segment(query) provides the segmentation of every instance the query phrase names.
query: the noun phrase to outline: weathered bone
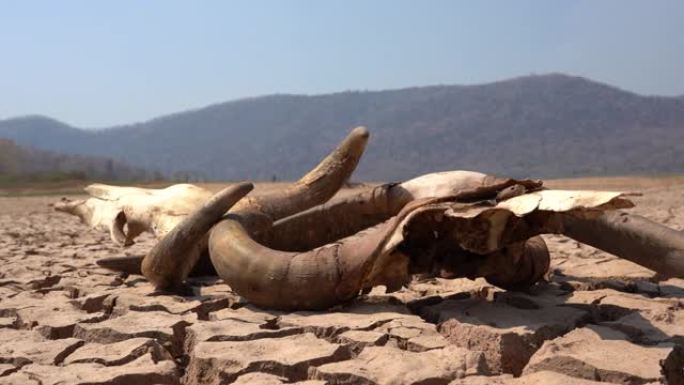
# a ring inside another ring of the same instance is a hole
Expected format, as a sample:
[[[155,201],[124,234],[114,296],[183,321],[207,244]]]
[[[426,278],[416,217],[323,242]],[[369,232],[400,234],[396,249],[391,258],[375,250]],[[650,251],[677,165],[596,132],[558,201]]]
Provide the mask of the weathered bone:
[[[320,309],[329,307],[352,298],[358,294],[365,278],[403,217],[411,212],[421,201],[411,202],[398,216],[387,221],[329,245],[324,246],[305,252],[292,252],[273,250],[262,245],[253,240],[243,225],[239,215],[231,214],[212,229],[209,241],[209,254],[218,273],[232,288],[236,292],[254,304],[270,308],[287,309]]]
[[[163,240],[145,258],[147,267],[142,267],[142,272],[161,289],[171,289],[184,280],[206,246],[207,236],[190,239],[174,235],[173,247],[167,247],[166,235],[177,225],[211,198],[212,193],[199,187],[186,184],[174,185],[164,189],[150,189],[93,184],[85,189],[92,196],[87,200],[70,201],[65,199],[54,206],[56,210],[78,216],[85,223],[95,228],[109,231],[113,240],[125,246],[131,245],[134,238],[145,231],[150,231]],[[276,220],[327,201],[348,180],[363,154],[369,135],[365,127],[357,127],[315,168],[285,190],[244,199],[233,208],[249,219],[250,226],[254,231],[267,228]],[[142,257],[122,258],[110,258],[98,261],[101,266],[131,273],[141,272],[140,262]],[[212,220],[206,219],[205,223],[214,223],[217,219]],[[197,220],[202,220],[202,214],[198,214]]]
[[[216,194],[200,208],[186,218],[177,225],[161,239],[145,257],[141,266],[142,273],[160,289],[178,290],[200,256],[205,243],[200,241],[214,224],[236,203],[253,189],[253,185],[249,183],[242,183],[225,188]]]
[[[499,192],[513,186],[523,187],[523,191],[535,191],[543,185],[540,181],[500,178],[476,172],[466,171],[450,171],[427,174],[401,183],[385,184],[349,197],[335,198],[327,203],[298,214],[290,216],[274,223],[273,227],[255,235],[258,241],[270,247],[283,250],[300,251],[311,249],[351,235],[357,232],[387,220],[398,213],[409,202],[420,199],[452,197],[456,201],[471,201],[495,199]]]
[[[91,197],[86,200],[71,200],[64,198],[54,205],[55,210],[77,216],[86,224],[96,229],[110,232],[113,241],[126,246],[133,244],[134,238],[146,231],[152,232],[156,237],[161,238],[174,228],[180,222],[210,199],[213,194],[208,190],[189,184],[177,184],[161,189],[116,186],[101,184],[92,184],[84,189]],[[285,190],[248,198],[236,205],[234,210],[240,210],[245,207],[258,208],[258,213],[254,223],[267,228],[272,221],[294,214],[326,201],[347,181],[362,155],[369,136],[367,128],[357,127],[315,168]]]
[[[641,216],[620,212],[607,212],[590,217],[567,214],[560,217],[562,225],[562,233],[578,241],[598,248],[631,261],[655,271],[663,278],[672,277],[684,277],[684,232],[675,230],[661,225]]]
[[[146,231],[152,232],[158,237],[162,237],[177,225],[182,220],[211,198],[212,193],[202,188],[187,184],[181,184],[173,185],[163,189],[151,189],[93,184],[85,188],[91,199],[71,201],[65,198],[53,206],[56,210],[78,216],[85,223],[94,228],[110,232],[111,237],[114,242],[127,246],[132,244],[135,237]]]
[[[333,195],[355,168],[369,135],[365,129],[358,128],[315,169],[286,191],[242,199],[211,232],[209,247],[211,259],[219,274],[237,292],[257,305],[287,309],[310,309],[327,307],[349,299],[375,285],[385,285],[393,291],[406,282],[410,274],[418,273],[450,277],[484,277],[493,284],[512,289],[527,287],[542,278],[548,268],[549,258],[545,244],[537,234],[562,233],[649,267],[666,276],[684,276],[684,234],[639,217],[622,214],[617,217],[604,211],[632,206],[620,193],[543,190],[537,181],[494,178],[483,174],[463,171],[429,174],[403,183],[380,186],[351,198],[339,199],[320,205]],[[151,230],[159,236],[167,235],[148,257],[162,274],[145,273],[161,288],[177,286],[185,277],[208,238],[201,236],[225,209],[200,211],[188,218],[178,230],[168,233],[178,222],[208,199],[209,193],[201,189],[189,194],[193,186],[181,185],[159,190],[93,185],[88,192],[97,197],[84,201],[60,203],[56,208],[79,216],[91,225],[110,229],[113,239],[128,244],[140,231]],[[136,261],[130,258],[116,262],[133,271]],[[192,236],[178,236],[186,226],[195,229]],[[176,217],[160,221],[159,212]],[[170,197],[172,189],[178,198]]]
[[[495,197],[509,186],[526,184],[535,189],[540,184],[529,181],[499,180],[487,183],[491,178],[477,173],[439,173],[417,179],[431,182],[422,186],[414,180],[397,185],[384,186],[350,200],[340,200],[284,220],[271,230],[285,230],[288,235],[303,234],[295,245],[299,248],[330,240],[323,235],[337,224],[344,227],[344,232],[358,232],[358,217],[364,218],[364,225],[375,226],[307,251],[281,251],[272,249],[255,241],[241,223],[240,214],[231,215],[215,226],[209,240],[210,257],[219,275],[238,293],[253,303],[264,307],[287,309],[309,309],[324,308],[352,298],[360,292],[378,284],[393,286],[407,279],[408,272],[399,268],[394,275],[386,273],[404,253],[397,250],[400,244],[411,240],[412,233],[426,233],[422,239],[428,243],[444,238],[448,247],[441,252],[467,252],[490,256],[494,260],[502,255],[519,258],[527,252],[548,256],[544,246],[535,241],[527,245],[526,239],[541,233],[556,231],[553,213],[569,211],[580,212],[630,206],[620,195],[590,192],[567,192],[547,190],[521,195],[495,205],[485,205],[488,198]],[[526,265],[532,269],[522,277],[510,277],[491,271],[477,271],[483,275],[512,287],[540,279],[548,266],[546,261],[541,272],[536,263]],[[393,208],[401,206],[411,191],[414,196],[439,193],[429,189],[438,181],[443,188],[439,192],[457,195],[430,201],[416,200],[403,207],[399,215],[379,224],[372,222],[392,214]],[[332,215],[325,221],[323,214],[333,212],[346,215]],[[409,260],[425,258],[422,254],[408,256]],[[281,234],[271,234],[271,244]],[[458,202],[476,199],[476,203]],[[335,237],[345,234],[333,231]],[[420,227],[414,231],[411,226]]]

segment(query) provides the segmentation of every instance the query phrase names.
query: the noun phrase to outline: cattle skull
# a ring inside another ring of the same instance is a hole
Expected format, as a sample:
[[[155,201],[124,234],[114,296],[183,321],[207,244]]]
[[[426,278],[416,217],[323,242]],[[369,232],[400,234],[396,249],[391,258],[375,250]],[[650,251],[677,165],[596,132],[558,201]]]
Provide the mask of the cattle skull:
[[[475,172],[457,171],[428,174],[405,182],[382,185],[350,197],[330,199],[352,173],[365,147],[369,132],[358,127],[317,167],[288,189],[267,195],[241,198],[251,190],[251,184],[237,184],[212,197],[208,191],[189,185],[175,185],[161,191],[93,185],[87,191],[94,197],[84,201],[64,202],[56,209],[78,215],[93,227],[108,227],[114,240],[126,244],[142,231],[153,231],[161,240],[142,261],[142,273],[161,289],[176,289],[187,276],[202,250],[206,248],[217,273],[239,294],[256,305],[282,309],[321,309],[348,300],[376,285],[385,285],[391,290],[400,287],[416,272],[448,277],[483,276],[496,285],[506,288],[526,287],[541,279],[548,268],[548,251],[539,233],[561,233],[616,254],[667,275],[684,276],[684,235],[640,217],[611,210],[631,207],[632,203],[622,194],[613,192],[544,190],[540,181],[498,178]]]

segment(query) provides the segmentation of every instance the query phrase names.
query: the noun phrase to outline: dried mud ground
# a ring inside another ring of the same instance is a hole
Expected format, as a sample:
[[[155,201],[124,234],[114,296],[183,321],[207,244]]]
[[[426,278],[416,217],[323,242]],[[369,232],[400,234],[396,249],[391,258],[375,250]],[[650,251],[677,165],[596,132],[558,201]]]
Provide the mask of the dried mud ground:
[[[570,240],[555,236],[547,237],[553,257],[549,281],[525,293],[504,292],[481,281],[432,279],[413,282],[409,288],[389,295],[378,289],[354,303],[325,312],[280,313],[261,310],[242,301],[228,286],[213,278],[194,279],[195,297],[154,296],[150,285],[140,276],[122,276],[97,267],[97,258],[142,254],[154,243],[149,235],[130,248],[122,249],[112,243],[107,235],[88,229],[75,218],[54,212],[47,206],[59,197],[0,197],[0,384],[283,384],[581,384],[614,383],[621,384],[684,383],[684,279],[657,280],[653,272]],[[551,182],[552,187],[603,188],[643,191],[633,211],[680,230],[684,229],[684,183],[682,179],[616,178],[608,180],[590,179]]]

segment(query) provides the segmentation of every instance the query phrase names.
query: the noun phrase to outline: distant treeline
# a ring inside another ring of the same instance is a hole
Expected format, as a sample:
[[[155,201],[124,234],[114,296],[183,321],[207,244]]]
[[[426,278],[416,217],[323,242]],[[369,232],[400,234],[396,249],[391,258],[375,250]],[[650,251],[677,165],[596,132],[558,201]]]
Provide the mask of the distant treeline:
[[[7,185],[36,182],[58,182],[68,180],[130,181],[148,181],[165,179],[161,172],[152,172],[138,168],[110,159],[99,157],[61,154],[17,145],[14,141],[0,138],[0,185]]]

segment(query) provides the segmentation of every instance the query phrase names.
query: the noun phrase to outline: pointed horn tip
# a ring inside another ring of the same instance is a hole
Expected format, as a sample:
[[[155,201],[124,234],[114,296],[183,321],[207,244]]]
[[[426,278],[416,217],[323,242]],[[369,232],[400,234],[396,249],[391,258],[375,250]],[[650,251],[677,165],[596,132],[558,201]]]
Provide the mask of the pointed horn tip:
[[[224,188],[218,192],[214,196],[214,201],[232,200],[241,198],[246,195],[253,190],[254,184],[250,182],[239,182]]]
[[[234,188],[234,191],[242,193],[245,193],[242,195],[245,195],[254,189],[254,184],[250,182],[240,182],[230,187]]]
[[[143,258],[142,256],[127,256],[123,257],[114,257],[104,258],[96,260],[96,264],[101,267],[111,270],[130,274],[134,274],[138,275],[142,274],[140,269]]]
[[[351,135],[362,138],[367,139],[370,135],[370,133],[368,129],[364,126],[358,126],[352,130]]]

